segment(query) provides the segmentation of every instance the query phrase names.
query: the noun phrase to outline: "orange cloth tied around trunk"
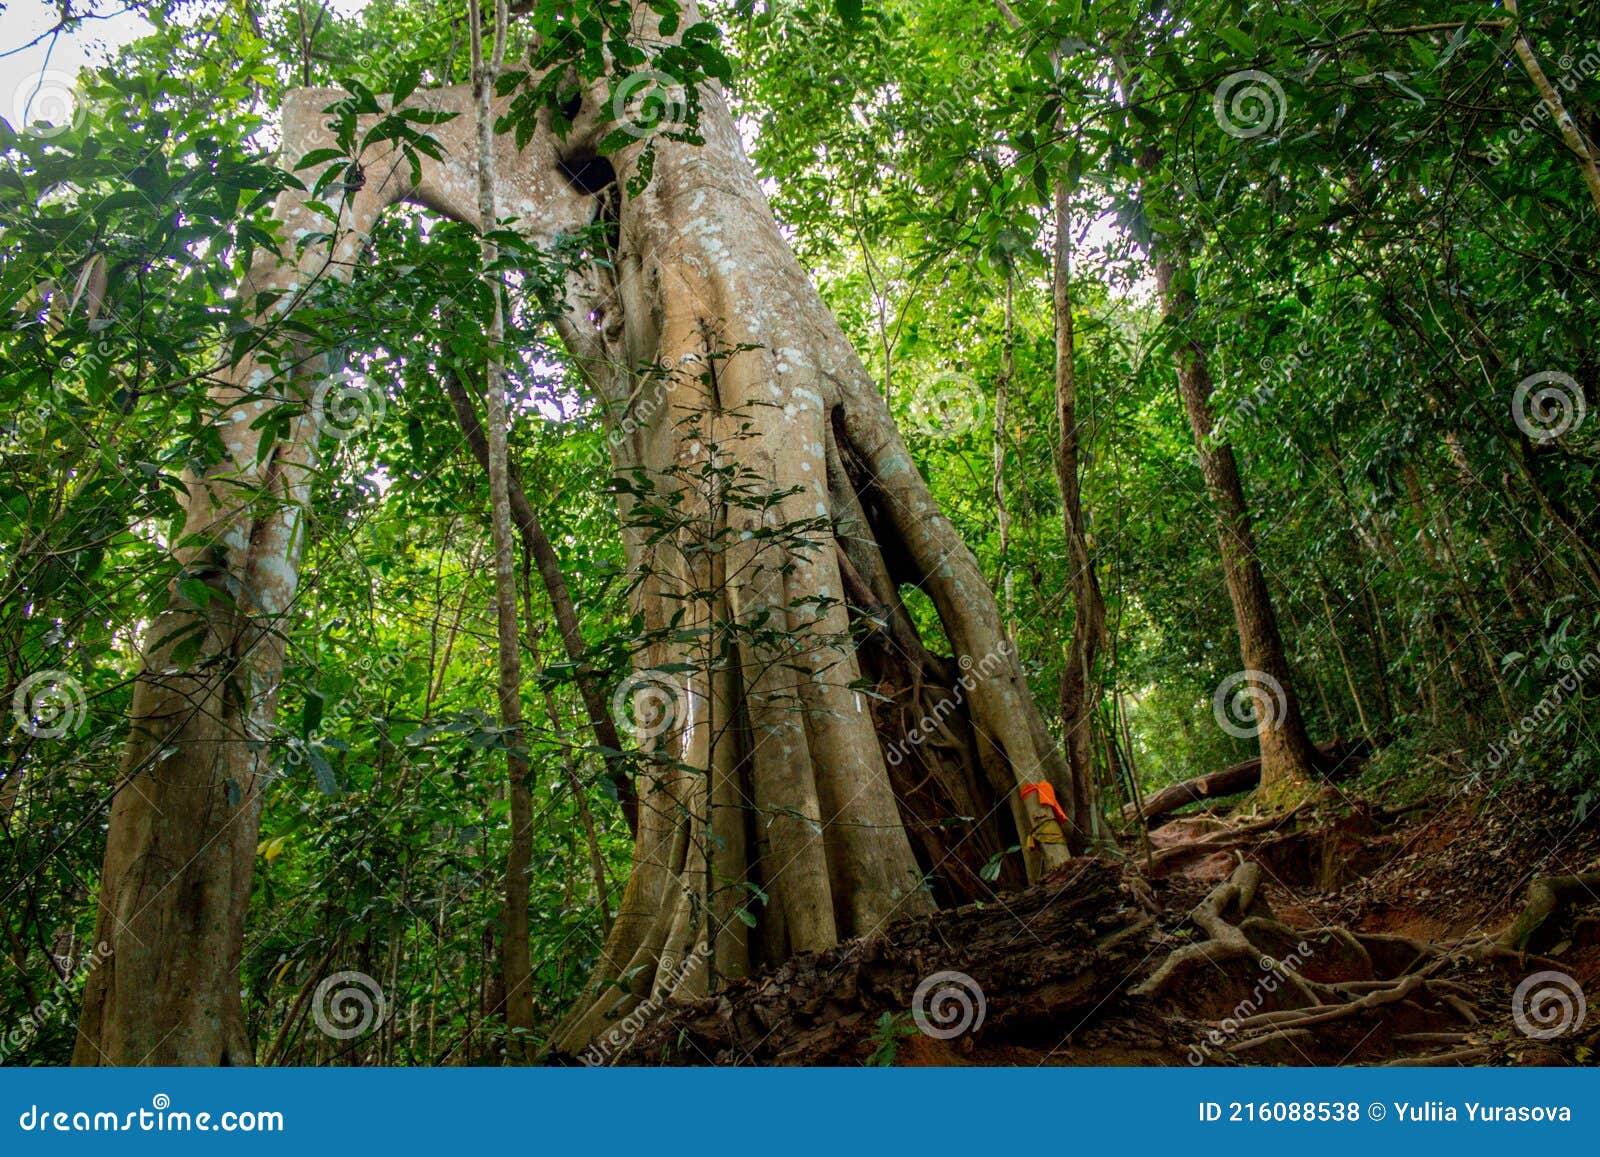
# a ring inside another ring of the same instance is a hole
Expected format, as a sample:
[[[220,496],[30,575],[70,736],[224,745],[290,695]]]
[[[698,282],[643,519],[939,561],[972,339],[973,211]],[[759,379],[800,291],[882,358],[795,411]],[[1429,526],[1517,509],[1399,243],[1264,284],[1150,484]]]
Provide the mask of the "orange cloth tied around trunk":
[[[1059,822],[1065,824],[1068,818],[1066,814],[1059,804],[1053,787],[1049,782],[1042,781],[1035,783],[1028,783],[1021,785],[1020,794],[1024,799],[1031,794],[1038,794],[1040,805],[1052,810]]]

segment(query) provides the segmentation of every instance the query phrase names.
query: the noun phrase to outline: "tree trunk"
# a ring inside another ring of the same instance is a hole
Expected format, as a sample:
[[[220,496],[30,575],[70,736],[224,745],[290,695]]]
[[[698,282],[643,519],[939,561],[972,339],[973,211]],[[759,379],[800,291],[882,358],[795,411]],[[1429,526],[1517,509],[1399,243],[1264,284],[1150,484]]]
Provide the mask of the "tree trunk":
[[[1310,781],[1314,762],[1314,750],[1305,730],[1267,583],[1259,560],[1241,478],[1231,445],[1214,437],[1210,400],[1213,390],[1205,348],[1191,336],[1179,336],[1176,354],[1178,385],[1216,517],[1222,566],[1234,612],[1244,667],[1242,687],[1247,689],[1254,705],[1254,727],[1262,758],[1261,788],[1272,795]],[[1195,324],[1195,305],[1189,293],[1171,257],[1157,256],[1155,273],[1166,322],[1181,328]]]
[[[257,346],[211,392],[224,459],[203,474],[187,473],[186,525],[174,553],[182,568],[168,606],[151,625],[130,712],[130,734],[112,799],[94,942],[110,944],[111,958],[88,977],[74,1058],[77,1064],[243,1064],[254,1058],[244,1030],[238,970],[264,788],[270,779],[269,739],[304,537],[302,523],[329,391],[318,386],[328,367],[321,350],[292,349],[279,361]],[[312,290],[318,280],[345,276],[381,205],[385,183],[376,164],[372,179],[344,199],[334,248],[259,256],[244,292],[282,292],[287,303]],[[305,193],[283,194],[277,213],[283,236],[325,229],[327,223],[305,207]],[[257,417],[282,405],[302,406],[287,436],[263,456]],[[290,140],[317,132],[316,109],[303,102],[284,111],[284,132]]]
[[[698,147],[656,137],[650,183],[630,193],[639,149],[618,153],[616,247],[573,292],[564,335],[611,414],[618,473],[646,475],[694,512],[702,539],[731,530],[720,573],[702,563],[685,530],[666,536],[639,522],[640,498],[622,495],[627,548],[645,624],[659,633],[691,591],[700,617],[691,625],[725,640],[729,660],[706,670],[690,649],[657,635],[640,666],[676,673],[666,688],[678,711],[675,724],[651,742],[662,763],[640,782],[640,838],[620,910],[587,993],[552,1039],[556,1048],[573,1052],[645,999],[706,991],[709,971],[693,958],[705,935],[698,912],[709,904],[717,975],[730,978],[929,909],[934,901],[988,896],[976,869],[1012,842],[1024,844],[1029,879],[1066,860],[1062,830],[1018,785],[1046,779],[1071,798],[1069,774],[1028,694],[991,590],[915,470],[878,390],[794,259],[751,172],[720,91],[703,89]],[[903,583],[919,584],[932,599],[957,656],[953,664],[926,653],[898,594]],[[756,477],[768,503],[710,502],[695,481],[724,461]],[[804,548],[764,553],[762,538],[803,526]],[[708,843],[717,894],[703,896]],[[864,678],[880,698],[875,705],[855,689]],[[752,885],[771,899],[763,908],[748,900]],[[677,763],[711,772],[683,774]],[[717,730],[706,719],[737,721]]]
[[[1071,287],[1070,216],[1065,183],[1056,182],[1053,192],[1055,240],[1053,252],[1053,310],[1056,340],[1055,357],[1055,389],[1059,439],[1055,463],[1067,543],[1074,611],[1074,623],[1060,689],[1062,720],[1073,781],[1072,817],[1073,835],[1085,845],[1095,839],[1099,825],[1097,794],[1094,785],[1092,721],[1100,698],[1098,657],[1106,642],[1106,608],[1089,548],[1079,480],[1080,450]]]
[[[524,553],[532,559],[548,596],[566,657],[576,670],[580,697],[630,833],[637,832],[637,805],[615,721],[608,710],[597,676],[589,662],[577,610],[554,548],[513,466],[508,477],[510,512],[523,540]],[[441,379],[471,453],[486,471],[489,463],[488,444],[466,385],[454,370],[446,366]]]
[[[271,354],[266,343],[283,317],[325,281],[347,278],[381,210],[402,199],[414,200],[462,220],[475,221],[475,117],[469,87],[416,93],[411,105],[461,114],[432,130],[452,164],[426,167],[419,185],[388,141],[369,147],[361,158],[366,179],[337,200],[340,222],[331,243],[299,247],[299,238],[328,231],[328,220],[306,206],[308,193],[282,193],[275,210],[284,249],[259,253],[240,294],[246,302],[271,293],[255,315],[261,341],[210,391],[225,459],[202,474],[186,474],[186,525],[174,553],[182,566],[170,604],[150,627],[130,713],[130,734],[112,799],[94,943],[108,942],[112,954],[86,981],[75,1064],[251,1064],[254,1050],[245,1034],[238,973],[264,792],[272,779],[270,748],[285,645],[293,614],[318,439],[326,425],[337,430],[359,398],[335,389],[324,352],[297,346]],[[496,141],[501,183],[510,204],[542,206],[538,226],[552,237],[587,225],[590,206],[568,192],[557,170],[554,138],[540,136],[519,154],[508,139]],[[283,164],[290,169],[309,151],[336,145],[323,110],[346,94],[333,90],[300,90],[287,97],[282,114]],[[284,405],[302,410],[265,454],[257,418]],[[299,173],[309,186],[323,166]],[[360,129],[370,129],[378,117],[362,117]]]
[[[491,272],[498,258],[498,245],[486,234],[479,243],[484,278],[493,301],[486,372],[486,468],[489,479],[497,634],[498,704],[502,738],[506,750],[510,824],[500,928],[507,1058],[513,1061],[526,1060],[534,1024],[529,914],[533,808],[528,783],[530,773],[521,696],[522,668],[512,527],[507,439],[508,423],[503,364],[505,337],[504,287],[500,276]],[[504,59],[507,16],[504,0],[496,0],[492,58],[485,64],[481,10],[475,3],[468,9],[476,107],[479,221],[486,229],[497,224],[492,92]]]
[[[1121,817],[1128,823],[1140,818],[1153,828],[1167,814],[1190,803],[1241,793],[1259,786],[1262,760],[1257,757],[1220,770],[1167,786],[1138,802],[1124,806]],[[1373,749],[1370,739],[1363,737],[1352,740],[1333,739],[1315,748],[1319,772],[1323,778],[1331,782],[1353,775],[1367,759]]]
[[[633,683],[642,706],[663,693],[675,707],[664,726],[639,728],[646,754],[634,865],[591,983],[556,1038],[573,1051],[650,995],[704,992],[716,977],[732,977],[949,902],[992,895],[979,869],[998,858],[1002,884],[1039,878],[1069,857],[1061,826],[1021,785],[1043,780],[1073,799],[1067,764],[1047,733],[976,561],[929,495],[873,382],[783,241],[718,88],[701,88],[697,146],[661,135],[610,155],[619,179],[597,195],[569,177],[614,127],[606,80],[592,87],[564,141],[542,126],[519,152],[510,136],[495,139],[496,201],[538,243],[587,228],[607,197],[615,207],[614,243],[567,286],[568,313],[557,325],[610,421],[627,555],[647,639]],[[191,482],[190,530],[213,542],[250,601],[224,616],[219,600],[158,627],[200,622],[212,651],[255,673],[246,688],[152,646],[136,705],[124,787],[112,812],[98,937],[114,944],[114,959],[96,972],[86,996],[78,1060],[209,1064],[250,1060],[237,994],[239,953],[259,819],[265,749],[237,740],[272,721],[317,426],[308,416],[258,469],[251,408],[223,429],[237,467],[290,497],[243,521],[219,517],[232,489]],[[420,184],[381,146],[361,158],[367,173],[334,253],[346,267],[381,208],[403,197],[476,225],[475,107],[468,86],[416,93],[408,103],[461,114],[433,129],[445,161],[424,160]],[[286,162],[333,143],[318,113],[341,94],[305,90],[290,97],[283,120]],[[923,649],[899,596],[907,582],[928,593],[956,656],[942,660]],[[272,376],[246,359],[217,400],[231,406]],[[317,231],[300,193],[279,204],[287,245],[297,226]],[[253,293],[289,277],[268,254],[245,289]],[[645,524],[654,508],[682,516],[665,534]],[[655,17],[642,9],[635,26],[642,42],[659,37]],[[648,184],[630,190],[643,154],[654,155]],[[1024,864],[1003,862],[1010,844],[1022,844]]]

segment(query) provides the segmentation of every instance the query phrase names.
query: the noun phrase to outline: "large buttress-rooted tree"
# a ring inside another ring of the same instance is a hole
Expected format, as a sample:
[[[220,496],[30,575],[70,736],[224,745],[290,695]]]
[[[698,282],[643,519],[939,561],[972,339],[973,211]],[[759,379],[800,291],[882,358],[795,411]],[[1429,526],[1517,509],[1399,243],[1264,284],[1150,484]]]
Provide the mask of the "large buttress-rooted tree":
[[[641,687],[672,699],[670,721],[646,742],[637,782],[638,830],[632,872],[591,984],[552,1042],[576,1050],[644,1000],[707,986],[945,903],[989,894],[980,868],[1018,843],[1025,863],[1003,868],[1002,885],[1034,879],[1068,859],[1067,834],[1022,784],[1044,780],[1071,799],[1070,774],[1031,697],[978,564],[929,494],[874,383],[781,236],[717,86],[701,85],[696,144],[657,135],[609,155],[617,180],[596,191],[590,161],[613,126],[606,80],[591,87],[565,140],[542,124],[522,150],[506,135],[495,140],[496,202],[501,218],[541,245],[615,217],[599,261],[569,279],[561,335],[611,425],[627,553],[645,633]],[[108,836],[97,933],[114,951],[86,988],[78,1063],[249,1063],[238,970],[285,635],[291,628],[326,364],[319,351],[302,350],[291,372],[247,356],[216,391],[228,461],[190,480],[184,559],[227,596],[173,607],[152,627]],[[328,227],[291,191],[278,204],[284,251],[259,259],[244,293],[285,293],[261,317],[263,328],[320,279],[347,275],[380,211],[405,199],[477,226],[473,93],[466,86],[415,93],[407,103],[459,114],[434,130],[444,160],[423,160],[421,180],[381,145],[361,157],[367,180],[347,197],[333,244],[296,244]],[[293,93],[284,111],[284,163],[334,143],[322,111],[342,94],[324,90]],[[925,648],[900,597],[906,584],[919,585],[935,605],[953,657]],[[263,456],[254,418],[284,400],[309,402],[291,432]],[[648,483],[651,509],[671,506],[686,518],[666,531],[638,515]],[[177,663],[174,640],[201,632],[200,655]],[[648,182],[632,187],[642,153],[653,155]],[[643,12],[635,27],[658,41],[654,16]]]

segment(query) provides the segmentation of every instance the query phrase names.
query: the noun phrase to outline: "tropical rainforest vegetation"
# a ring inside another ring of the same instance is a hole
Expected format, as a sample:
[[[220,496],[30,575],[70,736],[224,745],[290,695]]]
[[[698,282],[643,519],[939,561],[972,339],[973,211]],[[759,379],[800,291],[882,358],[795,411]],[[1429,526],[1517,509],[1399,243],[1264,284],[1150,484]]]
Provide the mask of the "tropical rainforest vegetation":
[[[1564,974],[1581,1010],[1550,1046],[1585,1059],[1580,990],[1598,974],[1600,730],[1600,9],[1579,0],[549,0],[380,0],[339,11],[318,0],[66,0],[41,40],[88,34],[125,7],[143,22],[99,67],[23,80],[0,128],[0,1048],[5,1064],[488,1064],[563,1061],[1016,1061],[1067,1054],[1092,1063],[1517,1060],[1529,961]],[[969,984],[965,1037],[926,1031],[926,979],[942,967]]]

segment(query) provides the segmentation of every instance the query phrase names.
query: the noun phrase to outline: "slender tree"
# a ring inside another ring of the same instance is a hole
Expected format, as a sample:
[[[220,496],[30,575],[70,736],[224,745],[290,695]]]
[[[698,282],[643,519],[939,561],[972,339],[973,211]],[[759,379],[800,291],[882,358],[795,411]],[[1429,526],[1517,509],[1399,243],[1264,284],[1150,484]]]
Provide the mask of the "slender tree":
[[[1180,274],[1176,259],[1157,253],[1154,273],[1166,322],[1173,327],[1178,388],[1193,436],[1201,469],[1214,509],[1222,568],[1234,614],[1245,678],[1242,685],[1253,699],[1257,738],[1261,753],[1261,790],[1269,794],[1283,794],[1310,780],[1315,771],[1315,751],[1306,731],[1270,593],[1259,557],[1241,476],[1231,445],[1217,434],[1211,407],[1213,388],[1205,347],[1195,335],[1196,309],[1186,266]]]

